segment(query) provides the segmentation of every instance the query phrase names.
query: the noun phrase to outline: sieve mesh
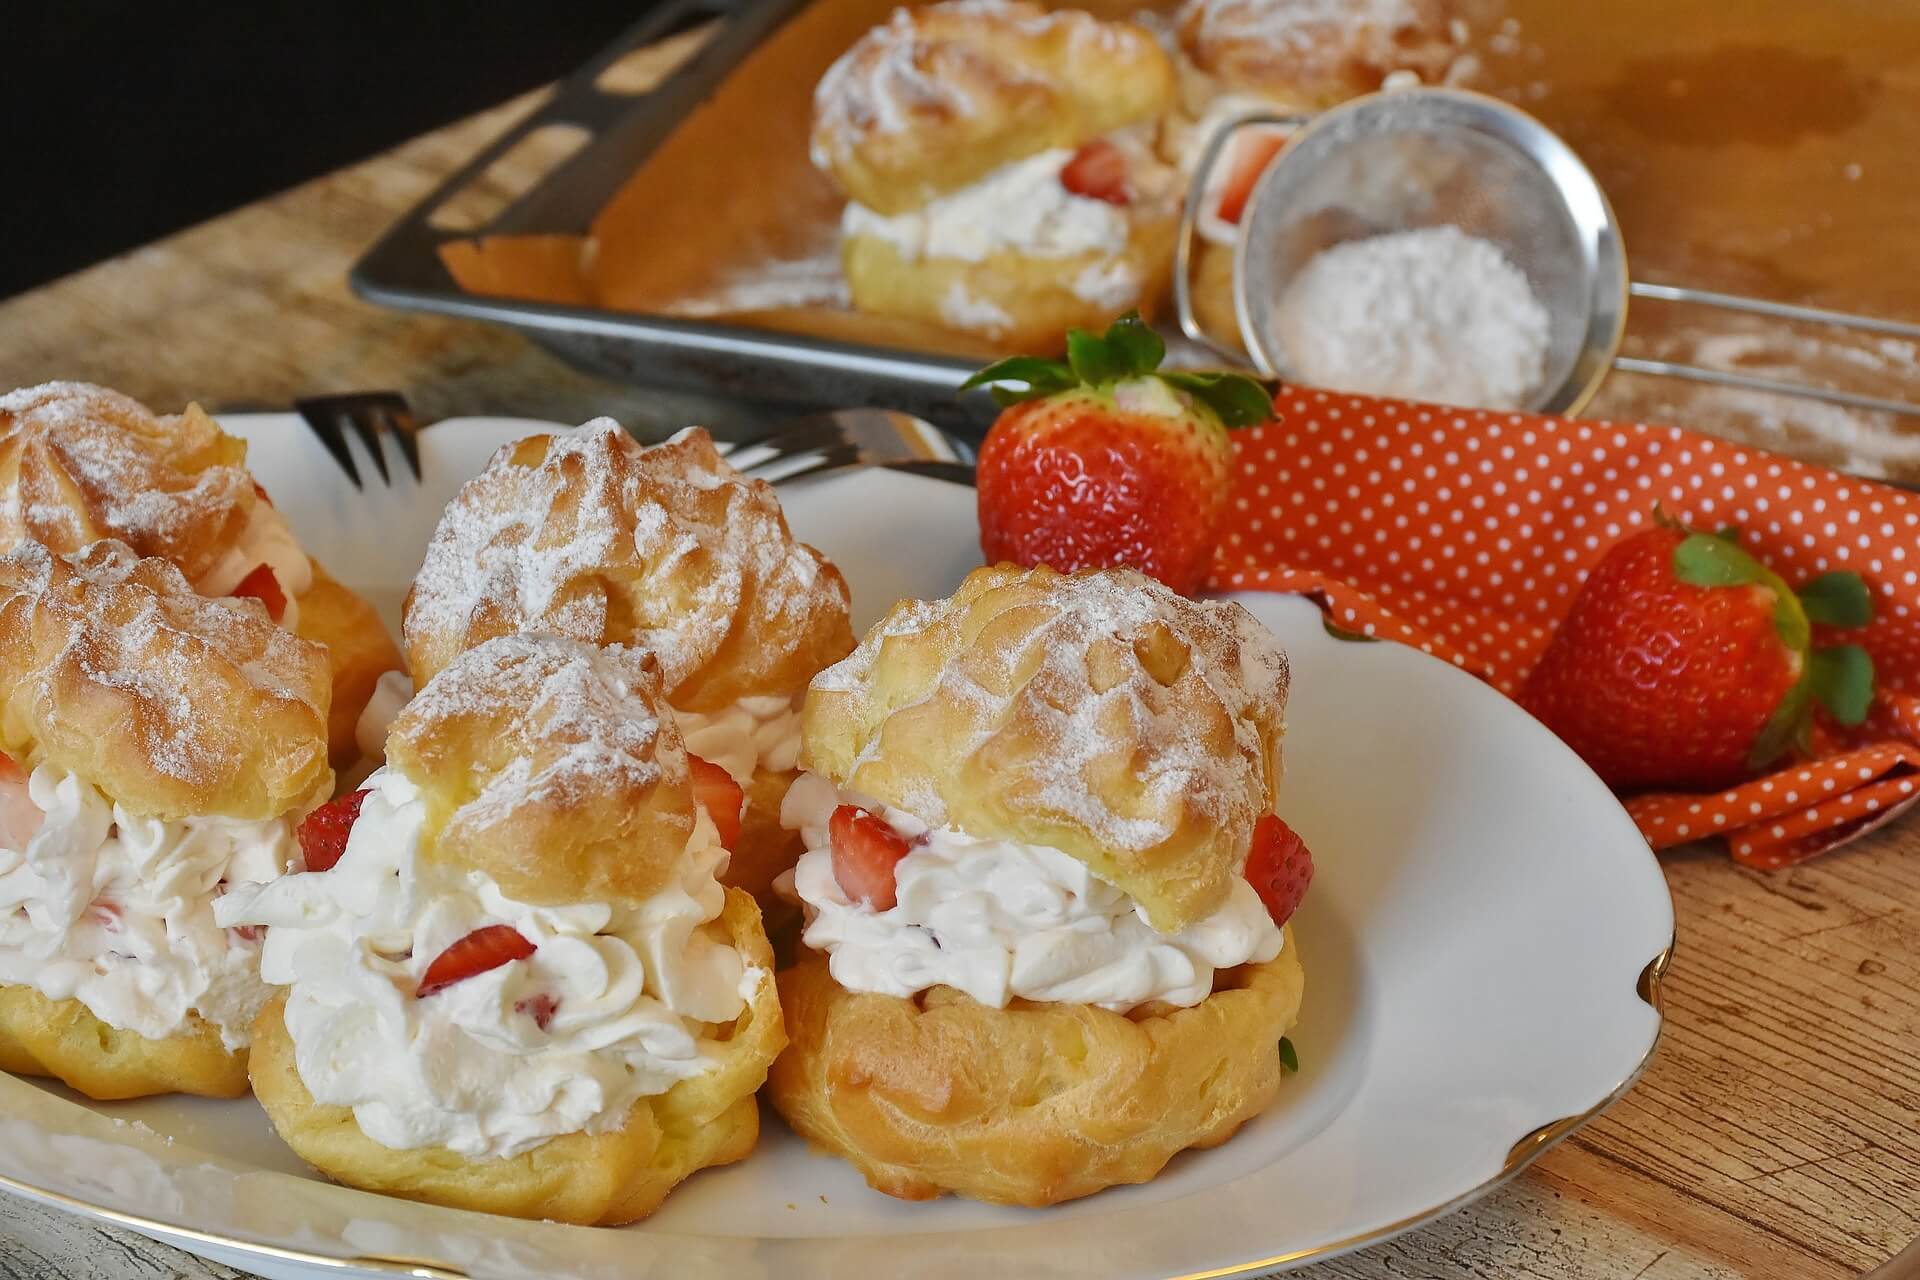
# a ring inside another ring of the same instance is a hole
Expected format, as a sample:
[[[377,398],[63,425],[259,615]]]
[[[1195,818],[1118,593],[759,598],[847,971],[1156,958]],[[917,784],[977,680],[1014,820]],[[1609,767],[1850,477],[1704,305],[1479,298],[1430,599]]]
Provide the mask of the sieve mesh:
[[[1542,383],[1526,398],[1529,407],[1558,412],[1575,410],[1597,384],[1617,345],[1625,308],[1625,266],[1612,216],[1585,166],[1558,139],[1523,113],[1496,100],[1450,90],[1410,90],[1377,95],[1328,113],[1296,137],[1264,175],[1246,209],[1236,271],[1236,298],[1242,328],[1267,371],[1286,379],[1292,374],[1274,327],[1274,302],[1311,257],[1335,244],[1403,230],[1449,225],[1494,243],[1523,274],[1551,319]]]

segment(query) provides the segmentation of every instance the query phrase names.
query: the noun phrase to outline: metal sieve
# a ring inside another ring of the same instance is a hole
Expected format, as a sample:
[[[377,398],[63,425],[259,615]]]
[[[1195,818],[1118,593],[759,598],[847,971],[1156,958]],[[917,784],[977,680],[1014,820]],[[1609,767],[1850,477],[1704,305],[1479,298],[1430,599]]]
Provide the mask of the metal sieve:
[[[1449,225],[1495,244],[1524,275],[1551,319],[1543,375],[1521,407],[1545,413],[1575,414],[1590,400],[1610,367],[1809,398],[1865,409],[1920,415],[1917,405],[1709,368],[1618,356],[1630,295],[1919,338],[1920,326],[1707,291],[1630,281],[1618,224],[1601,188],[1580,158],[1544,124],[1500,99],[1454,89],[1413,88],[1371,94],[1312,118],[1255,111],[1235,117],[1211,137],[1189,189],[1178,244],[1174,289],[1181,327],[1188,336],[1226,356],[1239,357],[1208,338],[1195,318],[1190,285],[1192,244],[1208,178],[1236,129],[1256,123],[1301,126],[1256,182],[1242,214],[1232,277],[1240,333],[1255,366],[1268,377],[1295,381],[1274,327],[1274,301],[1311,258],[1335,244],[1403,230]]]

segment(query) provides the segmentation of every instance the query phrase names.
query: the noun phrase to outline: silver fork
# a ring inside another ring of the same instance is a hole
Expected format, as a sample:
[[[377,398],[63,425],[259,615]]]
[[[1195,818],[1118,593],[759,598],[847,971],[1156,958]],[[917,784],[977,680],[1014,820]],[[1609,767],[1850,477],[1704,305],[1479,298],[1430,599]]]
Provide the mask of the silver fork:
[[[420,428],[403,396],[390,390],[297,399],[294,407],[358,490],[364,487],[347,438],[349,431],[360,440],[377,470],[382,483],[391,486],[393,481],[383,448],[384,440],[392,438],[417,482],[422,475],[417,436]]]
[[[722,442],[717,446],[736,470],[780,484],[826,472],[875,467],[906,471],[971,485],[978,453],[975,443],[907,413],[879,408],[850,408],[823,412],[790,421],[766,436],[743,442]]]

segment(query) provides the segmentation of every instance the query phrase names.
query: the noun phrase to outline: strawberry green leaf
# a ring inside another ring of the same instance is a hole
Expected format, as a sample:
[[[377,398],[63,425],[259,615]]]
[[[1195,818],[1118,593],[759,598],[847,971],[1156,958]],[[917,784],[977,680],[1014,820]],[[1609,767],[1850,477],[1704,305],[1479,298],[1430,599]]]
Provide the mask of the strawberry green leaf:
[[[1803,734],[1807,725],[1813,693],[1813,680],[1810,672],[1796,682],[1784,697],[1758,735],[1749,753],[1747,763],[1751,769],[1760,770],[1774,763],[1797,745],[1804,746]]]
[[[1285,1070],[1289,1073],[1297,1073],[1299,1069],[1299,1063],[1296,1049],[1289,1037],[1282,1036],[1279,1041],[1278,1049],[1280,1062]]]
[[[1242,427],[1260,424],[1272,419],[1274,411],[1271,395],[1260,383],[1243,375],[1215,372],[1209,373],[1174,371],[1163,371],[1157,375],[1169,385],[1188,394],[1194,401],[1204,404],[1228,427]]]
[[[1097,387],[1114,383],[1132,375],[1132,370],[1128,368],[1124,349],[1110,343],[1107,339],[1084,330],[1074,329],[1068,331],[1066,343],[1068,358],[1073,374],[1085,385]]]
[[[1105,336],[1106,343],[1119,354],[1130,375],[1143,375],[1156,371],[1165,357],[1165,343],[1158,333],[1142,321],[1137,311],[1131,311],[1110,326]]]
[[[1733,544],[1737,546],[1740,541],[1741,531],[1737,525],[1726,525],[1715,531],[1714,536],[1722,540]]]
[[[1818,650],[1811,655],[1810,680],[1814,696],[1842,726],[1857,726],[1865,720],[1873,699],[1874,668],[1871,656],[1860,645],[1848,644]]]
[[[1872,598],[1866,585],[1858,574],[1847,571],[1832,571],[1818,576],[1803,586],[1797,595],[1808,618],[1815,623],[1844,628],[1865,626],[1872,620]]]
[[[1703,588],[1746,585],[1763,581],[1765,574],[1763,567],[1741,548],[1716,535],[1694,533],[1678,544],[1673,554],[1673,571],[1678,581]]]
[[[1017,356],[998,361],[977,372],[961,384],[961,391],[992,384],[1011,382],[1024,384],[1027,390],[1017,391],[997,385],[994,389],[995,400],[1004,405],[1052,394],[1075,386],[1077,381],[1071,368],[1064,362],[1028,356]]]

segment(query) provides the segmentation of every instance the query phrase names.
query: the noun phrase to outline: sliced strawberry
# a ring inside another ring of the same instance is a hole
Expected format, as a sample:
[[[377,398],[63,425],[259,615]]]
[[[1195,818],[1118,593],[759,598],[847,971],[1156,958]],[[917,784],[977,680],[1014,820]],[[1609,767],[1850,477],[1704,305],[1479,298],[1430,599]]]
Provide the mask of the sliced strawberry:
[[[31,799],[27,772],[11,757],[0,753],[0,846],[18,851],[23,850],[42,826],[45,815]]]
[[[1133,196],[1130,183],[1127,157],[1116,145],[1104,140],[1095,140],[1082,145],[1065,164],[1060,173],[1061,184],[1069,193],[1124,207],[1131,203]]]
[[[256,479],[252,485],[254,491],[258,499],[270,507],[274,505],[269,495],[262,485]]]
[[[231,931],[237,936],[246,941],[258,941],[264,934],[265,930],[264,926],[248,924],[234,927]]]
[[[1267,814],[1256,823],[1244,875],[1258,893],[1276,924],[1283,926],[1299,906],[1307,891],[1313,875],[1312,858],[1302,839],[1276,815]]]
[[[741,786],[721,766],[689,754],[688,759],[690,776],[695,799],[708,814],[717,829],[722,845],[731,849],[739,835],[744,797]]]
[[[531,1017],[541,1031],[547,1031],[560,1003],[557,998],[547,993],[538,993],[517,1001],[514,1007],[516,1012],[523,1013]]]
[[[361,789],[338,798],[310,813],[297,829],[296,835],[303,851],[305,866],[308,871],[325,871],[331,869],[344,853],[352,826],[356,820],[368,791]]]
[[[909,843],[884,821],[857,806],[840,805],[829,820],[832,866],[837,883],[852,901],[865,903],[877,911],[889,910],[896,905],[895,867],[909,851]]]
[[[417,998],[423,998],[453,984],[517,960],[523,960],[534,954],[536,947],[510,926],[502,924],[482,927],[466,935],[448,947],[430,963],[416,991]]]
[[[279,623],[285,615],[287,598],[270,566],[264,563],[257,566],[245,576],[230,594],[235,597],[252,597],[261,601],[273,621]]]
[[[1268,130],[1246,130],[1231,144],[1229,165],[1216,208],[1217,216],[1224,222],[1237,225],[1257,181],[1288,140],[1285,135]]]

